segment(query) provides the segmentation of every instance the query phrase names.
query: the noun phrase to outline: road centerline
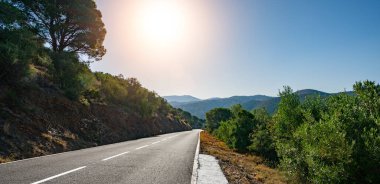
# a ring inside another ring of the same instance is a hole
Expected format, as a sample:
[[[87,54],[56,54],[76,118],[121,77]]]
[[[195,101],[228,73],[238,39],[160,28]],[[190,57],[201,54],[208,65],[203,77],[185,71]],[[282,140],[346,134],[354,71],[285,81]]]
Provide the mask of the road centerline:
[[[102,159],[102,161],[106,161],[111,159],[122,155],[127,154],[130,152],[128,151],[122,153],[109,157],[108,157],[104,159]]]
[[[30,184],[39,184],[53,179],[67,174],[83,169],[88,166],[81,166],[83,167],[78,167],[78,168],[67,171],[53,176],[46,178],[42,180],[37,181]]]

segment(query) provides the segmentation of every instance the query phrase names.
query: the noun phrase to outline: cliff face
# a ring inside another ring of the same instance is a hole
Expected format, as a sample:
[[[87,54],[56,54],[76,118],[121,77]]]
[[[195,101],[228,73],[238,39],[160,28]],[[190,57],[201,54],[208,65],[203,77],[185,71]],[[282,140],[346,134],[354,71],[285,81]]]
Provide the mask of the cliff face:
[[[13,160],[78,149],[123,141],[165,133],[189,130],[192,128],[185,122],[176,120],[172,114],[157,114],[152,117],[146,118],[141,117],[137,114],[129,114],[119,107],[99,104],[84,105],[78,102],[69,100],[57,89],[46,87],[34,87],[30,89],[21,89],[19,93],[14,93],[8,88],[0,87],[0,161]]]

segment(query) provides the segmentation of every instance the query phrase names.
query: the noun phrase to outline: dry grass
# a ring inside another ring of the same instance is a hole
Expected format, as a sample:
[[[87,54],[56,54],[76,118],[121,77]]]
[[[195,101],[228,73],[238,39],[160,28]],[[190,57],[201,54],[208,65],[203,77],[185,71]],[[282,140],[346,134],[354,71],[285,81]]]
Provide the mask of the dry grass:
[[[215,156],[219,161],[221,167],[229,182],[233,184],[240,184],[263,183],[286,183],[285,177],[277,170],[269,167],[264,164],[264,160],[260,157],[252,155],[248,155],[237,153],[227,147],[224,142],[218,140],[214,137],[207,133],[208,132],[203,131],[200,136],[201,146],[201,153],[203,153]]]
[[[13,161],[13,159],[5,157],[0,156],[0,163],[4,163]]]
[[[67,150],[67,141],[64,140],[59,138],[55,138],[57,139],[54,139],[54,142],[62,147],[63,150]]]
[[[45,133],[42,133],[41,136],[48,140],[50,143],[53,139],[53,136],[49,134]]]
[[[59,137],[53,137],[53,135],[45,133],[42,133],[41,135],[50,142],[52,142],[56,144],[57,144],[62,147],[63,150],[67,150],[67,141],[64,140]],[[75,135],[71,135],[74,136],[75,139]]]
[[[77,140],[77,136],[69,131],[67,130],[65,130],[63,134],[64,137],[75,140],[76,138]]]

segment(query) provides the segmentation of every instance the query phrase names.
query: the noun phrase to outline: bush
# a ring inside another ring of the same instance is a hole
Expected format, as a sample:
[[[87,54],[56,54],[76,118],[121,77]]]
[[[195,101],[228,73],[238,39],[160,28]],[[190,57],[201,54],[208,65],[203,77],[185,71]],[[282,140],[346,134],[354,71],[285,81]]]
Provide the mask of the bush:
[[[13,30],[1,29],[0,32],[0,85],[3,84],[13,85],[19,83],[23,79],[29,75],[29,65],[34,58],[38,57],[38,51],[41,47],[41,45],[33,35],[33,34],[26,30]]]
[[[79,61],[78,56],[74,53],[63,52],[59,53],[51,53],[51,57],[53,62],[54,67],[54,71],[51,71],[55,81],[64,92],[67,97],[73,100],[78,100],[80,95],[85,91],[89,89],[94,86],[96,82],[95,78],[90,70],[86,64]]]

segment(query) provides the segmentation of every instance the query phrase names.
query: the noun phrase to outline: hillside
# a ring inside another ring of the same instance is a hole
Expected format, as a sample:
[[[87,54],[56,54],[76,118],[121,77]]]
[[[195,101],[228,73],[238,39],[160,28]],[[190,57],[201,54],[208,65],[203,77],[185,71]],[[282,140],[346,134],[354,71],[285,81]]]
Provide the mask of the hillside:
[[[191,113],[196,116],[200,118],[205,119],[205,113],[214,108],[220,107],[227,108],[231,107],[233,105],[237,104],[241,104],[245,110],[250,110],[260,108],[265,108],[271,115],[276,111],[278,103],[280,102],[280,97],[273,97],[261,95],[256,95],[254,96],[235,96],[227,98],[216,98],[194,102],[184,103],[180,104],[174,103],[170,103],[175,107],[180,108]],[[324,92],[320,91],[311,89],[306,89],[297,91],[296,92],[301,100],[304,100],[307,96],[318,95],[322,97],[326,97],[335,94],[331,94]],[[348,94],[352,94],[352,92],[347,92]]]
[[[14,160],[89,147],[117,142],[171,132],[190,130],[191,128],[188,121],[183,117],[181,112],[170,108],[155,112],[154,114],[148,116],[144,115],[136,109],[127,111],[121,106],[108,103],[106,101],[100,102],[83,103],[79,101],[71,100],[65,96],[63,92],[52,83],[44,79],[35,82],[30,82],[26,85],[17,87],[1,85],[0,88],[0,135],[0,161]]]

